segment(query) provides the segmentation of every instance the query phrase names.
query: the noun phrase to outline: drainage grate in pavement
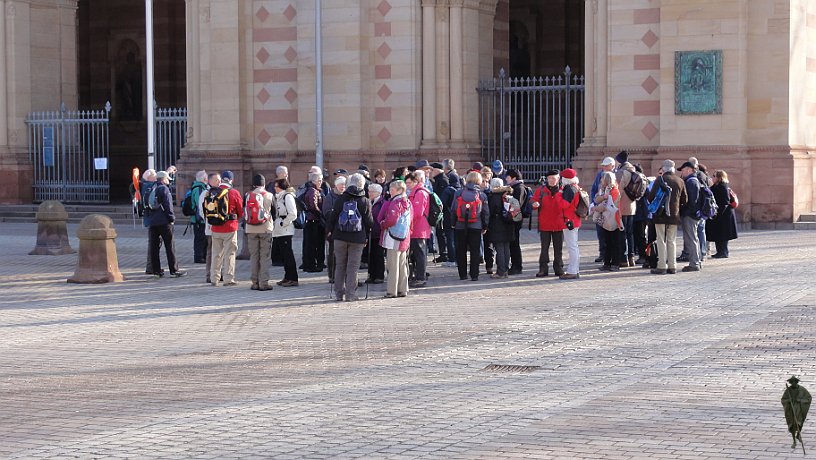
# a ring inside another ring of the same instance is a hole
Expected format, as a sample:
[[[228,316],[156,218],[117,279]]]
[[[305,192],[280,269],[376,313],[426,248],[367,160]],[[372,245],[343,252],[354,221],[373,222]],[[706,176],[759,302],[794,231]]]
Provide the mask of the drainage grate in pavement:
[[[504,364],[491,364],[482,369],[484,371],[491,372],[514,373],[530,373],[542,369],[542,367],[540,366],[508,365]]]

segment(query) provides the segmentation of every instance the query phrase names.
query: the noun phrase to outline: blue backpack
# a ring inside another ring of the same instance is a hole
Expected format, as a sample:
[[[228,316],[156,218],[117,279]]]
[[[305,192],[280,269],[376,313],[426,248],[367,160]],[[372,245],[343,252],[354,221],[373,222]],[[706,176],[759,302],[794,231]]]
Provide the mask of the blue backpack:
[[[702,219],[710,219],[716,216],[718,212],[718,206],[711,190],[707,185],[701,183],[699,199],[699,209],[697,212],[697,218]]]
[[[360,232],[363,230],[362,225],[362,219],[357,206],[357,200],[352,199],[343,203],[343,208],[338,219],[338,226],[339,230],[348,233]]]
[[[650,218],[662,214],[664,211],[668,217],[670,215],[666,205],[671,195],[671,189],[665,182],[661,175],[652,186],[654,187],[658,187],[653,200],[649,202],[647,210]]]
[[[396,223],[388,229],[388,233],[394,240],[401,241],[405,240],[410,235],[411,213],[410,202],[409,205],[403,213],[399,217]]]

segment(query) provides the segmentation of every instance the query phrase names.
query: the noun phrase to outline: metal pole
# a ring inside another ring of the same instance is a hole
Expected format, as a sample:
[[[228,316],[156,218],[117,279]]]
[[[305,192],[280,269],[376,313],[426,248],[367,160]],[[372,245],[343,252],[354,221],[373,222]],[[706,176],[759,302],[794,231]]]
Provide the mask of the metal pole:
[[[148,136],[147,140],[148,160],[148,169],[155,169],[155,110],[154,87],[154,48],[153,25],[153,0],[145,0],[146,36],[146,64],[147,92],[146,96],[147,104],[147,130]]]
[[[316,115],[315,138],[316,149],[315,158],[315,164],[322,169],[324,164],[323,139],[323,102],[322,59],[322,11],[321,0],[315,0],[315,51],[316,57],[315,61],[316,65]]]

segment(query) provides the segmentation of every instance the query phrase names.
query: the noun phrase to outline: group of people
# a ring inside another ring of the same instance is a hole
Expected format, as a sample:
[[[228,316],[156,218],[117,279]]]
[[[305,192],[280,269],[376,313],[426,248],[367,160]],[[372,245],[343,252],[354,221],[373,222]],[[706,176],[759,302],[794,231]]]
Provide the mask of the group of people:
[[[283,266],[283,277],[276,285],[289,288],[299,285],[298,269],[314,274],[326,270],[337,300],[356,301],[359,269],[368,269],[367,284],[387,283],[385,297],[405,297],[410,290],[427,286],[429,253],[439,254],[430,261],[458,269],[459,279],[477,281],[483,271],[498,280],[523,273],[520,233],[524,217],[536,218],[541,246],[536,277],[554,276],[567,280],[580,278],[579,229],[587,217],[596,223],[602,270],[611,271],[641,263],[657,274],[675,273],[677,260],[689,261],[683,271],[700,271],[709,241],[714,241],[718,252],[712,258],[728,257],[728,241],[736,238],[735,195],[729,188],[726,171],[716,171],[711,179],[693,157],[678,169],[667,159],[656,177],[645,177],[640,166],[631,164],[625,151],[614,157],[604,158],[589,195],[580,186],[575,169],[549,170],[534,188],[526,185],[519,170],[505,168],[499,159],[487,166],[477,162],[461,177],[450,158],[436,164],[423,159],[410,166],[397,168],[390,174],[361,165],[353,172],[339,168],[331,175],[315,165],[308,172],[308,181],[297,188],[290,183],[288,167],[279,166],[270,184],[262,174],[256,174],[246,195],[233,188],[233,172],[210,173],[199,171],[182,204],[194,230],[194,263],[207,264],[207,282],[215,286],[234,286],[239,225],[245,230],[250,257],[251,290],[270,291],[270,264]],[[166,172],[148,171],[143,176],[142,196],[145,203],[145,225],[149,227],[149,275],[164,276],[159,260],[159,248],[164,242],[171,276],[183,276],[174,256],[172,226],[175,219]],[[297,265],[292,244],[296,229],[302,230],[302,264]],[[701,217],[704,196],[713,196],[717,209],[716,215]],[[676,258],[675,241],[678,226],[683,225],[684,253]],[[566,241],[568,258],[565,266],[562,247]]]

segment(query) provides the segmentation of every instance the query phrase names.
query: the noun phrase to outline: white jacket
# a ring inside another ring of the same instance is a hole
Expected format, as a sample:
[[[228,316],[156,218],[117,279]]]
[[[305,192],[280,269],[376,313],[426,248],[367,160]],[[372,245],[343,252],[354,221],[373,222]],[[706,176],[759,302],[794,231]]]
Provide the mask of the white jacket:
[[[272,235],[273,237],[293,236],[295,232],[294,221],[297,217],[297,208],[293,189],[274,194],[275,198],[276,212],[276,218]]]

